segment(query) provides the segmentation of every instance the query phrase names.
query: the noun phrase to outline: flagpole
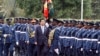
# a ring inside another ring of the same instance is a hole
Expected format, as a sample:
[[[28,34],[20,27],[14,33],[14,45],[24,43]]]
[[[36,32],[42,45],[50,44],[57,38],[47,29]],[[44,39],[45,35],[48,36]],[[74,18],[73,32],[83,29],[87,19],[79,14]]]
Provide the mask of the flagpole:
[[[81,21],[83,21],[83,0],[81,0]]]

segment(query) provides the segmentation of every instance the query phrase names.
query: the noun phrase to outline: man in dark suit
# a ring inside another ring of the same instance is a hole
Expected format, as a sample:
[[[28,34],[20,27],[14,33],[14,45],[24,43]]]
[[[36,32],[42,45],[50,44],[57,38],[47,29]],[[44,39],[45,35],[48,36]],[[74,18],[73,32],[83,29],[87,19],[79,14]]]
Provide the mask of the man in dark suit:
[[[44,19],[40,19],[40,25],[36,28],[35,35],[36,40],[35,44],[37,45],[38,50],[37,55],[40,56],[47,56],[47,55],[48,51],[47,53],[48,49],[48,42],[49,30],[50,29],[45,26],[45,20]]]

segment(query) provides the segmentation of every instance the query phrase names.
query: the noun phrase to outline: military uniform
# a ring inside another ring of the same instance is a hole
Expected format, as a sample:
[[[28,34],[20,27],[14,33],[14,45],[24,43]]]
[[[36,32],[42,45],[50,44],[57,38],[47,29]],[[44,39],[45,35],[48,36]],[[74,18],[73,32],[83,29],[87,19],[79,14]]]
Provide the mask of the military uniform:
[[[9,51],[10,47],[12,43],[13,39],[12,41],[13,37],[13,32],[12,25],[5,24],[4,27],[4,56],[8,56],[9,52],[10,51],[10,55],[12,56],[13,54],[11,50],[10,49]],[[7,19],[8,21],[12,19]]]
[[[35,56],[36,54],[36,52],[37,48],[36,50],[35,39],[35,26],[31,24],[28,24],[28,28],[29,40],[28,53],[29,56]]]
[[[4,48],[3,49],[4,45],[4,40],[3,36],[4,32],[4,29],[2,24],[0,24],[0,56],[3,56],[3,52]]]

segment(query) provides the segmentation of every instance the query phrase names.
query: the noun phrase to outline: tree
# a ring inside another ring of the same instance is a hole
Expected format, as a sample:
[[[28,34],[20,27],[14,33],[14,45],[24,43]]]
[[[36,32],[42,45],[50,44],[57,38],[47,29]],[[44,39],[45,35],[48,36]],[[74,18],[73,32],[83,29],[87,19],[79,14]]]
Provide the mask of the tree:
[[[52,0],[54,5],[55,14],[54,17],[59,18],[80,18],[81,13],[80,15],[81,11],[81,0]],[[26,15],[24,16],[29,17],[37,17],[38,18],[43,17],[42,12],[42,6],[43,8],[42,0],[17,0],[17,4],[19,8],[24,9]],[[91,18],[92,11],[91,6],[91,0],[84,0],[84,18]]]

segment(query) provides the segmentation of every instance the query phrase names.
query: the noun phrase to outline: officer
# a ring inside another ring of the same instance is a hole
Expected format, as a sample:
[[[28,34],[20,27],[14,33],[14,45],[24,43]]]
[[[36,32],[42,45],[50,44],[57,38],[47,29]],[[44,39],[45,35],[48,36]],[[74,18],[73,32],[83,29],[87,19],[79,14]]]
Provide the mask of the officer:
[[[56,29],[54,28],[58,27],[59,20],[58,20],[54,18],[53,19],[53,20],[51,24],[52,28],[51,26],[51,29]]]
[[[3,36],[4,32],[3,23],[2,25],[3,21],[3,19],[4,18],[0,17],[0,56],[3,56],[3,51],[4,47],[3,49],[4,45],[4,41],[2,40],[4,40]]]
[[[12,35],[12,39],[11,39],[11,45],[10,45],[10,56],[13,56],[13,54],[15,49],[15,44],[16,42],[15,42],[15,29],[17,27],[17,24],[16,23],[18,22],[15,23],[15,21],[14,22],[15,24],[12,25],[12,34],[14,34]],[[17,21],[17,20],[16,20]],[[16,25],[15,24],[16,24]]]
[[[59,55],[58,48],[58,43],[59,35],[60,31],[59,33],[60,29],[60,27],[58,27],[58,25],[59,21],[57,19],[53,19],[51,31],[49,35],[48,43],[50,48],[50,56],[55,56]]]
[[[36,50],[35,39],[35,29],[36,29],[34,25],[35,25],[36,21],[35,20],[31,21],[32,20],[28,19],[29,21],[28,20],[29,23],[27,27],[28,27],[29,40],[28,53],[29,56],[36,56],[36,52],[37,48]]]
[[[4,56],[8,56],[9,53],[10,53],[11,56],[13,56],[13,52],[10,50],[10,46],[11,46],[13,39],[12,41],[13,37],[13,34],[14,36],[11,23],[12,19],[6,19],[7,23],[7,24],[4,25],[4,44],[5,42],[4,47]],[[12,49],[13,49],[13,48],[12,47]],[[9,52],[9,51],[10,51],[11,52]]]

